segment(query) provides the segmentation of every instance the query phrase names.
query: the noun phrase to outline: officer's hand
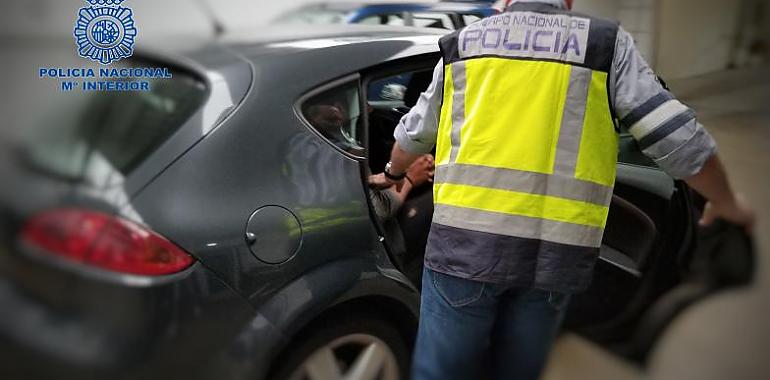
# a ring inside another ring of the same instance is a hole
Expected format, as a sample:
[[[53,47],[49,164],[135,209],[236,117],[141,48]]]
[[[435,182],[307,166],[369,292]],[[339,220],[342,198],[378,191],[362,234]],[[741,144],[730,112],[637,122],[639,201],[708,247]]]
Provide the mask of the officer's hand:
[[[720,218],[737,225],[743,226],[750,235],[756,222],[756,214],[742,195],[737,195],[734,202],[727,204],[719,204],[708,202],[704,209],[703,215],[700,221],[700,225],[705,226],[711,225],[715,220]]]

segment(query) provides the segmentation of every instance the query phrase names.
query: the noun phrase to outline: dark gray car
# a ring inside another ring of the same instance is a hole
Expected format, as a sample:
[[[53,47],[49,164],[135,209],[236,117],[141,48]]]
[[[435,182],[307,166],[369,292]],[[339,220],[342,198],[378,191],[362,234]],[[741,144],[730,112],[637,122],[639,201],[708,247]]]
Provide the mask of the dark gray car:
[[[210,378],[223,379],[306,378],[405,379],[418,319],[420,266],[432,212],[430,187],[413,192],[397,219],[398,231],[388,230],[374,214],[364,179],[370,172],[380,172],[387,160],[395,125],[427,86],[438,57],[437,34],[422,30],[332,27],[308,32],[277,29],[225,40],[143,52],[130,60],[128,65],[171,67],[174,79],[156,82],[151,93],[119,93],[71,99],[64,112],[49,111],[53,123],[29,140],[3,150],[0,239],[0,375],[3,379]],[[643,358],[659,332],[681,308],[724,286],[745,282],[750,274],[750,256],[728,273],[714,265],[722,255],[719,250],[699,251],[695,219],[702,204],[683,183],[673,181],[641,156],[631,138],[623,137],[618,183],[596,281],[590,291],[574,300],[568,325],[630,357]]]

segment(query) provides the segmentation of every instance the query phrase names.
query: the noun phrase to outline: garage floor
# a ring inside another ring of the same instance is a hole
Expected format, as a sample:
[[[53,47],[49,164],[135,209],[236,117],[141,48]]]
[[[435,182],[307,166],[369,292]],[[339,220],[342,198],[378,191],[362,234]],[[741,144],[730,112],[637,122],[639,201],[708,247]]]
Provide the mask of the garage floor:
[[[756,234],[759,256],[756,282],[753,288],[719,295],[689,309],[669,328],[652,357],[650,365],[645,370],[618,359],[600,348],[575,335],[568,335],[560,339],[553,354],[545,379],[554,380],[610,379],[615,380],[647,379],[706,380],[716,379],[757,380],[770,378],[770,254],[770,67],[731,71],[670,83],[673,90],[681,99],[698,111],[699,119],[715,137],[735,188],[749,199],[755,207],[760,219]]]

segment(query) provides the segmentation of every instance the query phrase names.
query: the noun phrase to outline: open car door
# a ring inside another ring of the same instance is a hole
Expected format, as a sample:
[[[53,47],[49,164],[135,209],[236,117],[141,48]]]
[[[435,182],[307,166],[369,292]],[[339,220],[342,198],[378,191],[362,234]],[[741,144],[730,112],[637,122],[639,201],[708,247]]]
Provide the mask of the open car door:
[[[621,134],[617,182],[599,260],[597,264],[593,283],[586,293],[574,297],[567,315],[565,327],[608,347],[615,352],[632,359],[643,361],[662,331],[684,308],[726,287],[750,283],[753,270],[753,251],[751,241],[740,228],[720,223],[703,230],[697,226],[705,201],[681,181],[675,181],[642,155],[636,143],[629,134]]]

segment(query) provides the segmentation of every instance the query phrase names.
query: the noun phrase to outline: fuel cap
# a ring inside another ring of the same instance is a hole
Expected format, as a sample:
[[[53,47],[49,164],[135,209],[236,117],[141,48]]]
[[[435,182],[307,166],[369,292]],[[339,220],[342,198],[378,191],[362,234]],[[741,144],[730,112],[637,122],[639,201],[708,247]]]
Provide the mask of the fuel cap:
[[[298,219],[291,211],[279,206],[265,206],[256,210],[250,217],[247,224],[245,234],[245,241],[252,253],[259,260],[269,264],[280,264],[289,260],[298,252],[302,238],[302,230]]]

